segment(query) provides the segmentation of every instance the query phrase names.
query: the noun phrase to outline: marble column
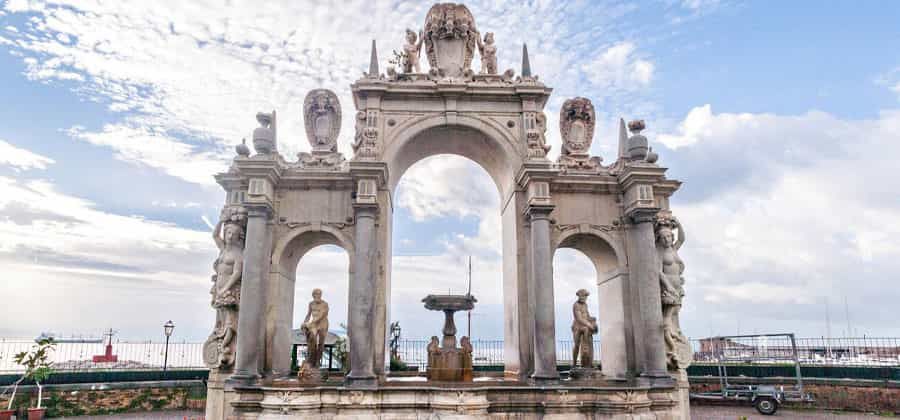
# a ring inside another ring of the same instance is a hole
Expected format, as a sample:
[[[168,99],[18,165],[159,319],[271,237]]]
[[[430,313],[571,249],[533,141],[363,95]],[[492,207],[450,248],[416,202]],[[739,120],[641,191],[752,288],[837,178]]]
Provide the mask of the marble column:
[[[666,350],[664,340],[658,256],[655,244],[654,219],[657,210],[635,210],[630,216],[633,224],[629,230],[629,255],[630,277],[636,286],[637,315],[639,328],[635,328],[635,334],[640,334],[638,354],[642,376],[657,378],[669,377],[666,370]]]
[[[355,205],[355,247],[354,270],[350,285],[349,296],[350,304],[349,331],[350,371],[346,377],[351,384],[371,384],[375,382],[372,333],[375,329],[374,303],[376,290],[376,269],[377,259],[376,230],[375,225],[377,213],[377,205]]]
[[[556,366],[555,309],[552,270],[552,254],[550,240],[550,222],[549,215],[554,206],[546,205],[544,206],[529,206],[528,215],[530,220],[531,254],[531,285],[534,291],[535,302],[534,313],[534,337],[535,369],[532,377],[536,380],[554,380],[560,378]]]
[[[241,284],[240,307],[238,319],[236,358],[234,371],[228,381],[232,383],[247,384],[254,382],[259,378],[265,355],[265,287],[268,281],[269,242],[268,221],[271,215],[271,209],[266,206],[247,206],[248,210],[247,230],[245,237],[244,261]]]

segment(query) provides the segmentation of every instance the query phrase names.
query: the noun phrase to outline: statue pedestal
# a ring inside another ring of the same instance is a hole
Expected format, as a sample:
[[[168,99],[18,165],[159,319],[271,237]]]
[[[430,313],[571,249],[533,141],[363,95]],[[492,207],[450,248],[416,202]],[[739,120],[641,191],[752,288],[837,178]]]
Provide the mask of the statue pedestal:
[[[569,378],[574,381],[586,381],[604,378],[600,371],[594,368],[576,367],[570,370],[569,374]]]
[[[452,348],[454,349],[442,349],[438,352],[429,355],[429,365],[427,369],[427,376],[428,380],[435,381],[469,382],[473,381],[473,372],[471,354],[463,351],[460,349]]]

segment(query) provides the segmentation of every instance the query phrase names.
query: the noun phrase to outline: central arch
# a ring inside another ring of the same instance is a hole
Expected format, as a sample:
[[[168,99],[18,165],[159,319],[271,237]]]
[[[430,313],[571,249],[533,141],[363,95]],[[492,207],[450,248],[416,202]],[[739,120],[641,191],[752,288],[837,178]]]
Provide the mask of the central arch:
[[[383,218],[385,225],[381,250],[388,253],[392,252],[393,197],[399,181],[412,165],[430,156],[447,154],[460,156],[468,159],[482,167],[492,179],[498,191],[501,217],[503,273],[502,278],[504,317],[504,345],[505,369],[508,376],[524,377],[532,365],[533,337],[531,319],[527,314],[528,305],[520,302],[528,302],[523,265],[521,261],[525,253],[523,246],[521,227],[525,223],[514,198],[517,188],[515,175],[523,164],[521,147],[517,144],[515,136],[504,126],[486,117],[456,116],[450,121],[448,116],[442,115],[410,120],[399,126],[389,137],[382,157],[389,167],[388,184],[390,203],[382,208],[389,213]],[[390,300],[390,254],[385,261],[387,268],[385,295],[379,297],[387,305]],[[389,310],[384,315],[389,320]],[[423,296],[431,290],[423,290]]]

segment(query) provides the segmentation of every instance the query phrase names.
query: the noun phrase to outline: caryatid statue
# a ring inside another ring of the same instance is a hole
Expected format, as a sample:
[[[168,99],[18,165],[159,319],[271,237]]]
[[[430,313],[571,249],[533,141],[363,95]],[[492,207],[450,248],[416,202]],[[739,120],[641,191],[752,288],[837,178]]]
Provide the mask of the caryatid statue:
[[[487,32],[484,37],[484,40],[481,39],[480,34],[476,34],[477,45],[481,56],[481,74],[497,74],[497,49],[494,43],[494,36],[493,32]]]
[[[421,73],[420,62],[419,58],[422,45],[424,38],[424,32],[420,30],[418,37],[413,30],[407,29],[406,32],[406,39],[407,43],[403,46],[404,56],[401,64],[403,73]]]
[[[301,331],[305,334],[307,345],[307,350],[306,365],[310,368],[315,369],[319,368],[324,349],[325,342],[328,332],[328,317],[329,306],[322,298],[322,290],[317,288],[312,291],[313,300],[309,304],[308,311],[305,319],[301,327]]]
[[[226,368],[231,366],[234,361],[242,272],[244,260],[244,235],[248,212],[242,207],[230,207],[223,210],[213,232],[213,238],[220,252],[213,265],[214,269],[211,306],[216,309],[216,324],[213,332],[204,344],[204,362],[211,368]]]
[[[580,289],[576,292],[577,300],[573,306],[573,322],[572,326],[573,338],[573,358],[572,367],[578,367],[579,354],[581,357],[581,366],[588,368],[593,367],[593,334],[598,333],[598,328],[596,318],[590,315],[586,301],[590,293],[584,289]]]
[[[667,210],[658,215],[656,225],[656,242],[660,263],[659,276],[664,326],[664,336],[666,347],[668,368],[671,370],[686,369],[691,360],[692,352],[689,342],[681,330],[680,325],[679,315],[684,295],[684,279],[682,275],[684,270],[684,264],[677,252],[684,242],[685,238],[684,229],[675,217]],[[677,240],[675,235],[676,229],[678,233]]]

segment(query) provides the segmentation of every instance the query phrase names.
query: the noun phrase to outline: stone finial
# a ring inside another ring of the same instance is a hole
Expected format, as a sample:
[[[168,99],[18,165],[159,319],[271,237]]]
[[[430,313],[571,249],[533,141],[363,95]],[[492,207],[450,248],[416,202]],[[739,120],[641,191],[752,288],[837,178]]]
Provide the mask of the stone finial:
[[[277,147],[275,131],[275,110],[270,113],[257,112],[256,118],[260,126],[253,131],[253,146],[257,153],[265,155],[273,153],[277,151]]]
[[[643,161],[649,163],[655,163],[658,159],[658,154],[653,152],[646,137],[640,132],[646,128],[644,120],[633,120],[628,123],[628,127],[632,134],[627,143],[627,159],[634,161]]]
[[[379,71],[377,53],[376,42],[373,38],[371,48],[371,54],[370,59],[369,70],[366,77],[373,78],[379,78]]]
[[[527,48],[527,44],[523,44],[522,57],[522,64],[521,77],[530,77],[532,76],[529,57]]]
[[[618,144],[618,158],[622,158],[626,156],[627,144],[628,138],[628,134],[626,126],[624,119],[620,118]]]
[[[633,120],[628,123],[628,127],[630,131],[631,131],[633,135],[639,135],[641,131],[645,129],[646,127],[644,120]]]
[[[236,146],[235,149],[236,154],[242,157],[248,157],[250,154],[250,150],[248,146],[246,144],[246,138],[242,138],[242,143]]]

